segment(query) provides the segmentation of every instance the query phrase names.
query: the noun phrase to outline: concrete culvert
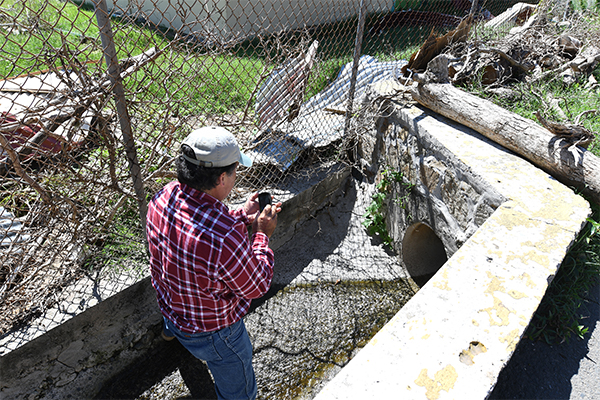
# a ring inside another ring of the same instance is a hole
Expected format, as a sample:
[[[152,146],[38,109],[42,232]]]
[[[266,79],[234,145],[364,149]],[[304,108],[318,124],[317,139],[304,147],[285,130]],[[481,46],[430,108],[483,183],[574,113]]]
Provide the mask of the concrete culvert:
[[[431,228],[426,224],[422,222],[418,222],[408,227],[404,236],[402,243],[402,257],[408,272],[417,285],[422,286],[433,276],[448,259],[447,255],[442,242]]]

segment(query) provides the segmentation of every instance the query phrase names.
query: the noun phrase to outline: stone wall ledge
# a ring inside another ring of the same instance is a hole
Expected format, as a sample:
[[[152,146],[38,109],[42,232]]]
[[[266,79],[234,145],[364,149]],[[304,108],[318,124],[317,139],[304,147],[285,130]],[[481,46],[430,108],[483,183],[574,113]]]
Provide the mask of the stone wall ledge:
[[[391,102],[384,122],[377,123],[381,142],[391,132],[404,131],[404,137],[397,135],[399,158],[413,161],[416,192],[432,185],[421,180],[427,177],[424,161],[430,156],[438,160],[445,158],[441,154],[450,153],[455,156],[446,159],[443,166],[456,174],[472,175],[482,179],[502,196],[502,202],[494,206],[495,210],[422,288],[324,388],[317,396],[317,400],[342,399],[484,399],[490,394],[501,370],[510,358],[569,248],[582,228],[591,211],[588,202],[544,172],[473,131],[418,106],[400,107],[398,102]],[[399,89],[398,83],[388,82],[372,88],[371,98],[390,94]],[[420,144],[417,148],[405,145],[415,139]],[[430,191],[431,196],[443,197],[440,191]],[[389,213],[402,215],[404,211],[391,209]],[[396,244],[402,240],[400,231],[394,238]],[[444,235],[434,228],[438,236]]]

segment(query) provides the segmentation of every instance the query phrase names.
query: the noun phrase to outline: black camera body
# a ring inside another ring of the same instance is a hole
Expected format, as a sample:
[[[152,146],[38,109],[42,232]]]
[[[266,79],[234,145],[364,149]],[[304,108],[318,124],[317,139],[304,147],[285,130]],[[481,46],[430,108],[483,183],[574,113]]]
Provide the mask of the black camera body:
[[[258,200],[259,200],[260,212],[262,212],[264,208],[265,208],[267,204],[272,204],[271,201],[271,194],[268,192],[261,192],[263,193],[259,193]]]

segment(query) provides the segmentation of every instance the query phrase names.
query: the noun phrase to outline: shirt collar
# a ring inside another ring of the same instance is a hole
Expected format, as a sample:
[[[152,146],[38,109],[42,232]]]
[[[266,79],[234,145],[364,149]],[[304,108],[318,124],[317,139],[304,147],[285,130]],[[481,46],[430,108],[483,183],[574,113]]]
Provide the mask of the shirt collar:
[[[214,207],[220,209],[225,212],[229,211],[228,207],[224,203],[220,201],[216,198],[202,191],[195,189],[190,186],[183,183],[179,182],[179,187],[181,191],[187,195],[190,200],[198,203],[198,205],[206,205]]]

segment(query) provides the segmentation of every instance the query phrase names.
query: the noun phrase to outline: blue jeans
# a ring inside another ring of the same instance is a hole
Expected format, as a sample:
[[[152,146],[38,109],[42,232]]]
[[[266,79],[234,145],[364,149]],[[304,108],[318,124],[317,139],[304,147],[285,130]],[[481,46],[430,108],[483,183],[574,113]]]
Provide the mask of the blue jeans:
[[[197,358],[206,362],[212,374],[218,399],[236,400],[247,399],[255,399],[257,394],[257,387],[252,362],[252,346],[246,329],[242,319],[228,327],[223,328],[217,331],[192,334],[187,334],[177,329],[169,319],[165,318],[165,332],[167,336],[175,336],[188,351]]]

